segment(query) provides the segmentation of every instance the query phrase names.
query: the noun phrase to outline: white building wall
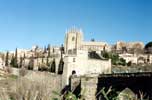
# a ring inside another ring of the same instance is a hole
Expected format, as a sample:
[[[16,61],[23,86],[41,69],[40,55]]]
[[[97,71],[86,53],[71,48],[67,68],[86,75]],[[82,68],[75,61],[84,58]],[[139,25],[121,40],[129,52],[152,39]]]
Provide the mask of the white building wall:
[[[125,61],[126,59],[126,63],[130,62],[130,61],[135,64],[137,64],[138,60],[138,57],[132,54],[124,53],[126,54],[119,54],[119,57],[124,59]]]
[[[152,64],[152,55],[149,55],[149,63]]]
[[[105,60],[89,59],[88,56],[88,52],[84,51],[80,51],[80,53],[78,50],[78,55],[69,55],[65,56],[64,61],[65,65],[64,66],[63,75],[62,79],[63,77],[63,82],[62,86],[65,87],[63,86],[68,85],[70,76],[72,75],[72,71],[75,71],[76,73],[76,75],[81,76],[79,75],[94,74],[110,74],[111,72],[111,60]]]

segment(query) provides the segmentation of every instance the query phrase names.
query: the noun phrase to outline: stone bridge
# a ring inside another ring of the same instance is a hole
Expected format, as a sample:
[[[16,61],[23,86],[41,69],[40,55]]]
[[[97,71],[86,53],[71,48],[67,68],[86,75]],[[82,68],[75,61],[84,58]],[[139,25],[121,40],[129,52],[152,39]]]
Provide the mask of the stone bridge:
[[[115,91],[120,92],[127,88],[128,88],[138,97],[140,96],[139,91],[143,92],[145,94],[145,98],[149,98],[149,100],[152,100],[152,72],[143,72],[141,73],[124,73],[106,74],[102,74],[98,76],[80,76],[82,77],[72,76],[71,79],[71,89],[77,94],[81,93],[86,99],[87,100],[104,100],[103,97],[102,93],[99,93],[104,87],[106,92],[111,86]]]

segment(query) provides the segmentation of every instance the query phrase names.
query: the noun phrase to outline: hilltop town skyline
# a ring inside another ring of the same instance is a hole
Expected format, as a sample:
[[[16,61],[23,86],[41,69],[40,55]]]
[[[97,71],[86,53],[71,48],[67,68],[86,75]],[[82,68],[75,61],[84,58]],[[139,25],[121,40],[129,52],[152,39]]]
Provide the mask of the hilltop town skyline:
[[[65,37],[67,33],[67,31],[73,28],[80,29],[81,31],[82,29],[83,28],[78,28],[74,26],[75,27],[72,27],[66,30],[64,33],[63,39],[60,41],[56,41],[59,43],[56,43],[52,44],[54,43],[49,43],[49,42],[44,44],[43,42],[43,44],[39,44],[39,42],[36,43],[36,42],[33,44],[29,44],[27,47],[21,46],[12,45],[14,46],[14,48],[8,49],[4,48],[0,49],[0,51],[5,52],[10,51],[15,52],[16,47],[18,49],[22,49],[20,50],[25,49],[26,50],[31,49],[36,46],[38,46],[38,47],[43,49],[49,45],[52,47],[59,47],[63,45],[64,47],[63,43],[64,45],[65,39]],[[142,41],[138,40],[127,40],[129,41],[121,40],[117,40],[113,42],[109,42],[107,39],[107,41],[99,40],[101,39],[95,40],[97,39],[93,37],[93,35],[92,33],[92,37],[91,37],[88,39],[87,40],[85,36],[84,36],[84,40],[90,42],[88,41],[92,41],[92,40],[96,42],[104,42],[108,44],[109,46],[113,46],[116,45],[117,42],[127,42],[125,43],[134,42],[142,42],[145,46],[148,42],[152,42],[150,41],[146,42],[146,43]],[[84,35],[85,35],[83,31],[82,31],[83,35]],[[25,40],[24,42],[26,42]]]
[[[152,100],[152,27],[152,0],[0,0],[0,91],[0,100]]]

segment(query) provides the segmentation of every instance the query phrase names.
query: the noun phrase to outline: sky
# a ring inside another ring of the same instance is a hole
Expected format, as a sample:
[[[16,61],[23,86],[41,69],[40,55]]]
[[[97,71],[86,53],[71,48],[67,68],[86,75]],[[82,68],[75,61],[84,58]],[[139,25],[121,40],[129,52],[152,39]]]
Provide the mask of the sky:
[[[152,0],[0,0],[0,51],[13,50],[16,48],[30,48],[34,45],[38,45],[42,47],[49,45],[47,44],[55,45],[59,46],[64,43],[65,34],[66,30],[74,26],[78,28],[81,28],[84,34],[84,41],[90,41],[93,37],[97,41],[101,41],[106,42],[110,44],[114,44],[118,41],[127,41],[125,42],[134,41],[141,41],[145,43],[152,41]]]

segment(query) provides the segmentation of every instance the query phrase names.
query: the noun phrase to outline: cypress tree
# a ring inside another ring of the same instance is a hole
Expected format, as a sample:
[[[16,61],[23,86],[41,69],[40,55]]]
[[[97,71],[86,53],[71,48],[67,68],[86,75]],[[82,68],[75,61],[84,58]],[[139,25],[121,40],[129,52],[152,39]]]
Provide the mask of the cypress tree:
[[[30,61],[28,67],[29,70],[33,70],[34,66],[34,58],[32,54],[32,58],[31,56]]]
[[[24,60],[26,57],[25,52],[23,58]]]
[[[51,65],[51,70],[50,68],[51,72],[55,73],[56,67],[55,59],[53,59],[53,61]]]
[[[53,53],[55,53],[55,49],[53,47]]]
[[[23,57],[20,57],[20,66],[19,67],[21,68],[23,64]]]
[[[13,67],[15,67],[15,59],[14,54],[11,58],[10,66],[11,65]]]
[[[17,48],[16,47],[15,56],[14,55],[12,56],[10,65],[13,67],[18,68],[18,59],[17,61],[18,57],[16,56],[18,56],[17,52]]]
[[[14,67],[16,67],[17,69],[18,65],[18,52],[16,47],[15,56],[15,57],[14,61],[15,59],[14,63]]]
[[[8,66],[9,64],[8,60],[9,58],[9,52],[7,50],[5,61],[5,66]]]
[[[61,54],[61,58],[59,64],[58,70],[58,74],[62,74],[63,73],[63,69],[64,63],[63,58],[64,48],[62,43],[60,50]]]
[[[50,45],[49,43],[47,48],[48,52],[48,57],[50,57],[51,56],[50,51]]]
[[[50,66],[49,62],[49,58],[47,57],[46,65],[49,67]]]
[[[58,74],[62,74],[63,73],[63,69],[64,65],[63,58],[61,58],[60,61],[58,69]]]

